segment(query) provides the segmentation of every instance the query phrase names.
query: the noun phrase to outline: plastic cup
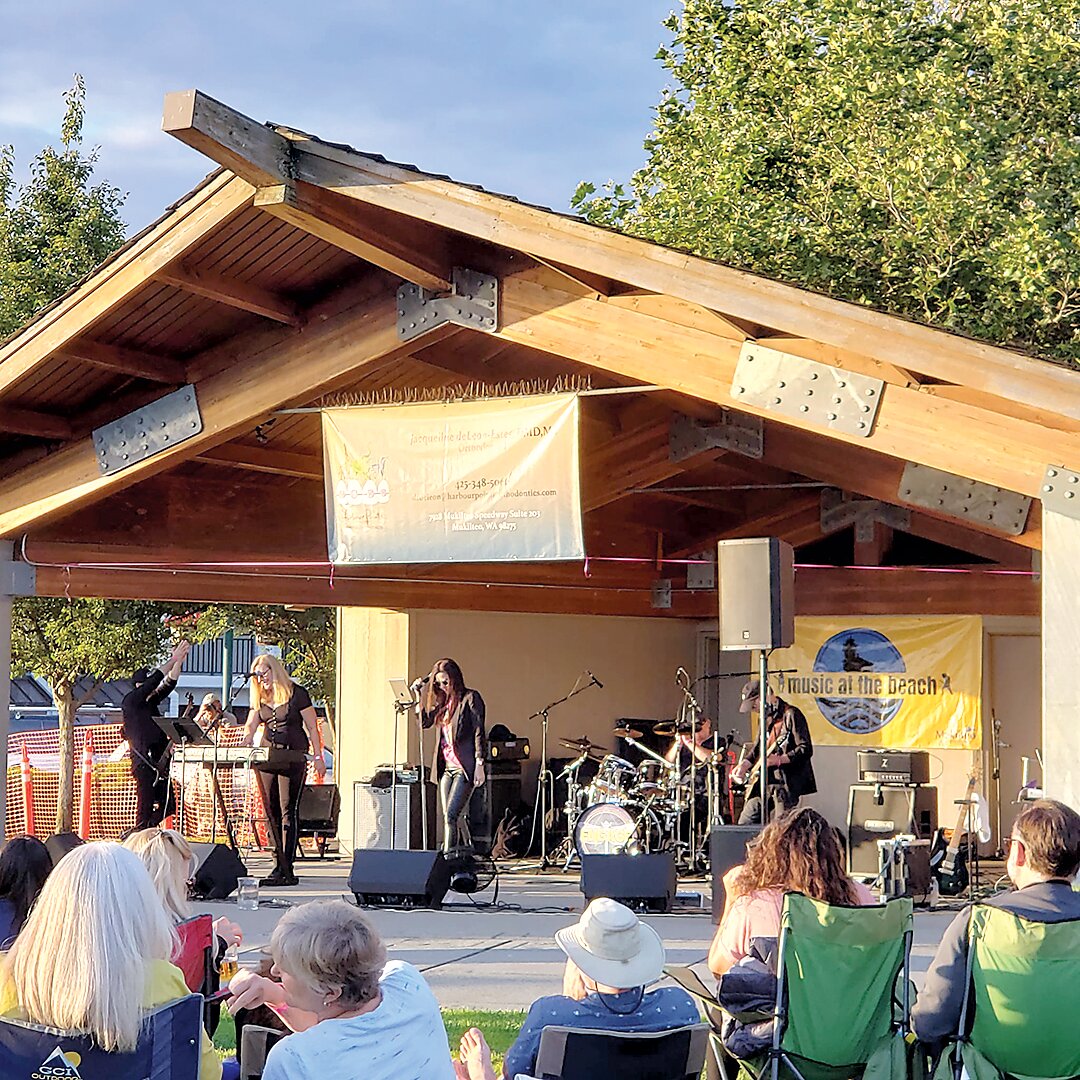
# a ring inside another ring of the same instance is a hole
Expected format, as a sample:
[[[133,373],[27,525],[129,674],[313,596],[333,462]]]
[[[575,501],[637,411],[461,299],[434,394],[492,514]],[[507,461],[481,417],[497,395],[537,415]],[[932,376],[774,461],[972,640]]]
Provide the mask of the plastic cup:
[[[259,902],[259,883],[257,878],[251,877],[242,877],[238,879],[237,900],[237,908],[244,910],[257,910]]]

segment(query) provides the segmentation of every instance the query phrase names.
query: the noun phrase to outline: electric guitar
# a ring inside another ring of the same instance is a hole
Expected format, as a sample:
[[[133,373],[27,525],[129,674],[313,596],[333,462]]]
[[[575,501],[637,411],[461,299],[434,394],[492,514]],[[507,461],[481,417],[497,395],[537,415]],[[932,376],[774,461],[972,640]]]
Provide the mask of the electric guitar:
[[[734,785],[751,791],[758,778],[762,764],[760,756],[744,779],[738,781],[734,776],[730,779]],[[786,733],[782,726],[771,739],[767,748],[766,759],[778,751]]]
[[[966,791],[951,838],[946,845],[943,829],[938,829],[935,835],[929,859],[932,872],[937,879],[940,894],[946,896],[956,896],[969,885],[969,875],[967,865],[969,847],[971,840],[964,831],[964,825],[976,783],[976,774],[971,772]]]

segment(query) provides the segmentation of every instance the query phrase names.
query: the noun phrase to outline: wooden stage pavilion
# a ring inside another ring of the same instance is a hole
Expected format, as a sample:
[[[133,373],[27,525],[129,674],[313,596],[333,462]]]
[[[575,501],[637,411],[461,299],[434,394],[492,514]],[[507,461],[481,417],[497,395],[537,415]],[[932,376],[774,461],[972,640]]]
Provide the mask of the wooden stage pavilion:
[[[716,585],[685,562],[730,537],[781,536],[797,548],[796,604],[799,615],[979,614],[999,637],[999,694],[1017,696],[1018,730],[1045,754],[1047,790],[1080,806],[1076,667],[1080,522],[1069,500],[1080,464],[1080,375],[1063,367],[753,275],[282,127],[257,123],[195,90],[166,97],[163,128],[220,167],[86,279],[0,346],[0,529],[13,559],[34,562],[38,594],[332,605],[341,608],[340,771],[349,837],[349,781],[387,757],[394,724],[385,682],[451,652],[511,728],[548,697],[547,663],[581,664],[594,646],[604,655],[616,716],[666,709],[674,662],[700,666],[699,636],[716,620]],[[582,398],[582,494],[590,573],[579,564],[493,564],[343,568],[328,573],[318,405],[343,395],[368,399],[462,386],[553,385],[564,377],[619,392]],[[92,432],[191,386],[202,422],[197,434],[117,468],[104,469]],[[814,408],[746,381],[747,356],[846,391]],[[402,323],[396,294],[404,282],[463,303],[418,336]],[[498,296],[496,324],[482,325],[465,294],[461,269],[494,278]],[[584,714],[565,713],[560,734],[596,732],[598,696]],[[0,635],[10,635],[10,615],[0,608]]]

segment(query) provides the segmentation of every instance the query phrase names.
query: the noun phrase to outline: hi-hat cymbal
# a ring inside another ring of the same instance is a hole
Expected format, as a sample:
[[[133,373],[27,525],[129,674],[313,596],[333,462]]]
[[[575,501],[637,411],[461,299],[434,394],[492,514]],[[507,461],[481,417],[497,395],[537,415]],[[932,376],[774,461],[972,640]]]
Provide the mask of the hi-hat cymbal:
[[[653,726],[653,733],[660,736],[670,737],[676,734],[676,724],[672,721],[659,723]]]
[[[617,726],[612,733],[617,737],[638,739],[642,737],[643,733],[639,730],[628,726]]]
[[[574,739],[569,739],[563,738],[559,740],[563,745],[580,753],[585,752],[591,755],[600,755],[612,753],[607,748],[592,743],[588,738]]]

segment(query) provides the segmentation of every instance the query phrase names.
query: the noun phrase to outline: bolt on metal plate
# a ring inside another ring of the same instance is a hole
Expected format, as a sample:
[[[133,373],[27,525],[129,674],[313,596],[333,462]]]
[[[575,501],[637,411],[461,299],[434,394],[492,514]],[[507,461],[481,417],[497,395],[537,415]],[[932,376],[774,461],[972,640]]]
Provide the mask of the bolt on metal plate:
[[[651,590],[651,606],[655,609],[670,609],[672,605],[672,584],[671,579],[657,579],[652,583]]]
[[[731,389],[736,406],[740,402],[853,436],[867,437],[871,435],[885,385],[884,381],[838,368],[748,341],[742,347]]]
[[[203,422],[198,405],[195,386],[190,384],[93,431],[92,436],[100,471],[104,475],[115,474],[168,448],[183,442],[203,431]]]
[[[467,327],[494,334],[498,327],[498,279],[493,276],[455,266],[452,272],[452,292],[448,295],[439,295],[414,284],[404,284],[397,290],[397,329],[399,340],[410,341],[446,323]]]
[[[1073,518],[1080,518],[1080,473],[1063,467],[1054,465],[1047,467],[1041,489],[1041,499],[1045,508]]]
[[[686,589],[693,591],[704,591],[716,589],[716,551],[700,551],[690,556],[686,568]]]
[[[910,511],[875,499],[852,498],[836,488],[827,488],[822,491],[820,506],[820,521],[822,532],[827,535],[851,525],[855,527],[856,540],[869,543],[873,538],[873,526],[878,522],[891,528],[907,532],[910,528]]]
[[[763,455],[763,420],[759,417],[740,413],[734,410],[724,409],[717,423],[708,424],[686,416],[679,415],[673,418],[669,431],[669,457],[672,462],[678,462],[709,449],[726,449],[754,459],[760,459]]]
[[[910,462],[905,467],[898,490],[899,501],[954,518],[959,521],[975,521],[984,527],[1001,534],[1014,536],[1022,534],[1026,526],[1032,499],[1027,496],[991,485],[962,477],[918,463]]]

